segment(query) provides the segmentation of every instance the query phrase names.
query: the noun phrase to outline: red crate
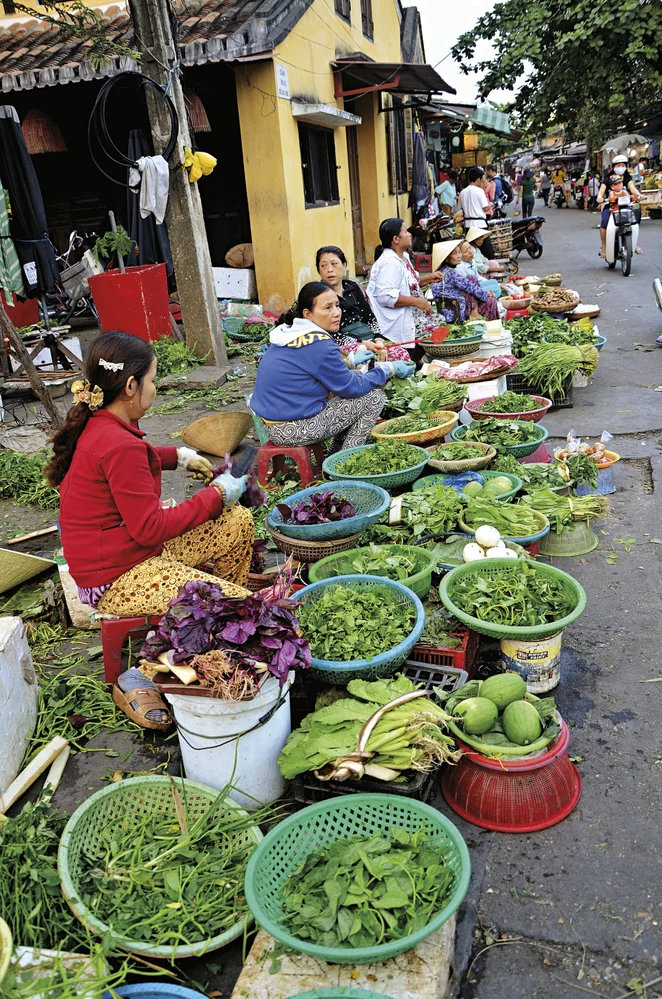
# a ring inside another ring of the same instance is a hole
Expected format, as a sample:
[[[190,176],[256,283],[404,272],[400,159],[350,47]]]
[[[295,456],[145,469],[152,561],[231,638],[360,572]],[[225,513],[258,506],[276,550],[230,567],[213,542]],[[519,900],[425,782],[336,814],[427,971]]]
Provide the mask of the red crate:
[[[441,667],[449,666],[458,669],[464,669],[467,673],[470,680],[473,676],[479,641],[478,633],[463,627],[453,634],[461,639],[461,644],[456,648],[452,649],[428,646],[416,644],[410,654],[410,658],[419,662]]]

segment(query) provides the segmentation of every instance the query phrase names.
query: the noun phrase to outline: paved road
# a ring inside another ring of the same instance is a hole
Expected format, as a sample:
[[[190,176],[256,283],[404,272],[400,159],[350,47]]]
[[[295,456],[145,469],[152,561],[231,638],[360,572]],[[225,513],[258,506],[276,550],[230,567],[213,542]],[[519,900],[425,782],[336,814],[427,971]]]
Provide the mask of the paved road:
[[[579,757],[584,790],[578,809],[562,823],[544,832],[513,836],[495,834],[458,822],[471,846],[475,875],[458,936],[457,958],[462,981],[456,993],[464,999],[576,999],[588,993],[621,999],[631,977],[649,983],[661,976],[662,874],[660,843],[662,752],[658,720],[661,712],[662,684],[640,682],[662,676],[659,545],[650,541],[662,535],[655,486],[659,483],[662,394],[662,352],[643,352],[632,344],[653,342],[662,329],[662,316],[653,303],[651,281],[662,269],[662,223],[645,223],[640,241],[645,253],[634,258],[631,277],[607,269],[598,257],[597,216],[572,210],[546,210],[545,250],[540,262],[521,258],[521,273],[563,272],[565,285],[579,291],[584,302],[600,304],[599,329],[608,339],[590,387],[575,391],[575,407],[552,414],[544,421],[553,436],[563,437],[570,428],[592,439],[606,429],[617,436],[613,446],[625,459],[614,468],[617,485],[612,516],[600,523],[600,547],[589,556],[556,561],[582,581],[589,597],[585,616],[566,633],[558,705],[571,727],[571,754]],[[645,991],[648,998],[662,995],[662,979]],[[614,564],[606,562],[610,552],[619,554]]]

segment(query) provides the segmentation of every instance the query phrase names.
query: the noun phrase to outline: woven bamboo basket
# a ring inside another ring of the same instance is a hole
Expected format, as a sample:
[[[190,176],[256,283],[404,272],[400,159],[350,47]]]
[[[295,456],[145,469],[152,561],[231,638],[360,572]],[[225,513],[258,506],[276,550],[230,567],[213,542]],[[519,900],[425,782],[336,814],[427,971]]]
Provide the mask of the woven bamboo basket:
[[[430,458],[428,464],[439,471],[447,473],[454,473],[480,469],[486,467],[496,456],[496,450],[491,446],[486,444],[474,444],[484,449],[484,456],[469,458],[461,460],[452,460],[446,461],[438,459]],[[435,448],[427,449],[432,452]],[[470,442],[466,442],[467,446]]]
[[[349,537],[333,539],[329,541],[317,541],[311,542],[291,538],[279,533],[267,525],[267,529],[278,549],[286,555],[291,556],[300,562],[308,564],[316,562],[327,556],[358,547],[359,534],[355,534]]]
[[[385,429],[393,430],[397,429],[398,421],[409,419],[408,416],[395,418],[381,423],[372,431],[371,436],[378,440],[397,440],[413,444],[425,444],[443,439],[455,426],[458,420],[457,413],[449,410],[439,410],[429,414],[431,424],[429,428],[408,433],[384,433]]]
[[[238,411],[229,411],[204,417],[187,426],[182,432],[182,441],[188,446],[209,454],[222,457],[233,452],[247,434],[252,425],[252,419],[249,413]]]
[[[0,548],[0,594],[4,593],[33,578],[46,570],[55,566],[55,562],[49,559],[13,550]]]
[[[540,304],[537,297],[534,298],[531,306],[535,311],[539,311],[551,313],[566,313],[572,311],[580,303],[580,295],[576,292],[572,291],[573,301],[569,302],[565,305],[551,306],[547,306]],[[564,289],[570,292],[570,289]]]

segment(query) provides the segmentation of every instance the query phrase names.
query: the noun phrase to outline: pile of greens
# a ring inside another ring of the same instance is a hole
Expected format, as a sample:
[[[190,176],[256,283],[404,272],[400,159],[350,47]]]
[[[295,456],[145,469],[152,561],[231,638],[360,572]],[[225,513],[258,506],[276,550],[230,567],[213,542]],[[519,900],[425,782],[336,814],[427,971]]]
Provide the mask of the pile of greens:
[[[544,514],[550,522],[551,529],[557,533],[572,530],[576,522],[597,519],[606,515],[610,510],[610,503],[604,495],[591,495],[567,497],[543,488],[524,496],[520,502]]]
[[[371,531],[371,538],[375,540],[395,539],[401,543],[410,543],[425,534],[435,534],[450,531],[456,526],[462,514],[463,506],[459,494],[453,487],[438,482],[426,488],[402,495],[402,520],[395,524],[377,524]]]
[[[340,757],[355,753],[361,730],[367,721],[382,707],[402,696],[419,688],[403,674],[387,680],[368,681],[359,679],[350,681],[346,690],[325,691],[317,700],[314,712],[304,718],[299,728],[291,733],[278,759],[280,771],[287,780],[302,773],[319,770]],[[371,733],[365,751],[374,754],[366,769],[367,775],[386,780],[395,780],[405,771],[428,772],[446,759],[453,760],[452,740],[442,733],[440,726],[445,722],[444,714],[433,700],[421,697],[391,709],[380,720]]]
[[[418,559],[399,545],[384,545],[370,544],[369,546],[359,549],[353,554],[336,560],[332,564],[330,575],[344,575],[353,574],[383,576],[398,581],[404,580],[416,574],[422,567],[425,558],[421,555]]]
[[[392,436],[429,430],[439,425],[440,420],[436,419],[431,416],[409,416],[398,420],[396,423],[385,429],[377,428],[378,431],[388,436]]]
[[[483,320],[475,319],[477,320],[469,320],[462,323],[452,324],[447,327],[449,331],[444,341],[447,342],[485,335],[487,328],[487,323]]]
[[[514,504],[476,497],[468,501],[466,510],[462,518],[467,527],[474,531],[480,526],[488,525],[497,529],[503,538],[525,538],[538,534],[541,529],[539,520],[532,514],[530,509],[520,504]]]
[[[512,352],[515,357],[522,358],[550,335],[560,330],[565,330],[568,326],[567,322],[555,319],[547,313],[539,312],[529,316],[511,319],[507,325],[507,329],[511,333],[513,340]]]
[[[367,446],[364,450],[356,452],[338,463],[335,470],[342,475],[358,477],[399,472],[421,464],[422,460],[421,452],[413,445],[400,441],[382,441],[376,444]]]
[[[296,492],[301,491],[301,482],[295,479],[286,479],[278,487],[268,489],[265,494],[266,498],[264,505],[252,511],[253,515],[255,534],[255,538],[267,540],[270,536],[266,529],[266,519],[269,512]]]
[[[205,361],[197,353],[184,342],[177,341],[170,337],[166,336],[152,343],[157,359],[157,376],[160,380],[173,373],[186,371],[200,366]]]
[[[571,479],[578,485],[584,483],[588,485],[591,490],[596,489],[598,482],[598,470],[596,462],[584,452],[580,451],[565,460]]]
[[[489,399],[480,406],[480,412],[507,413],[529,412],[540,408],[540,402],[530,395],[526,394],[519,394],[513,391],[507,391],[501,395]]]
[[[485,456],[485,452],[483,448],[475,446],[468,446],[458,443],[446,443],[438,445],[430,454],[430,457],[436,460],[443,461],[457,461],[471,459]]]
[[[95,840],[82,849],[79,896],[91,913],[110,928],[111,933],[138,941],[149,941],[155,946],[174,947],[204,942],[232,927],[247,915],[248,908],[244,894],[244,878],[248,861],[256,845],[247,835],[250,828],[275,818],[274,809],[270,806],[251,813],[229,807],[224,803],[230,788],[226,787],[198,818],[189,812],[184,786],[173,781],[171,787],[173,798],[169,808],[155,807],[142,811],[127,803],[124,815],[100,831]]]
[[[412,632],[416,618],[416,611],[412,605],[394,601],[392,590],[376,586],[364,589],[339,584],[324,587],[317,599],[297,604],[298,621],[302,632],[308,642],[313,657],[336,662],[364,659],[369,660],[398,646]]]
[[[12,499],[21,504],[37,506],[42,510],[59,510],[59,492],[48,484],[44,477],[44,466],[52,459],[52,453],[45,449],[32,454],[6,449],[0,449],[0,499]]]
[[[565,395],[574,373],[578,371],[589,378],[598,366],[599,355],[594,346],[573,346],[557,343],[542,343],[520,360],[518,372],[533,391],[553,400]]]
[[[291,934],[325,947],[366,948],[401,939],[425,927],[441,909],[454,884],[454,873],[445,861],[442,849],[429,843],[426,831],[422,828],[413,834],[395,826],[387,835],[364,836],[338,841],[312,853],[287,880],[282,888],[286,909],[283,922]]]
[[[491,564],[488,559],[485,565],[490,567],[489,575],[483,575],[480,568],[476,571],[459,577],[455,580],[451,596],[454,604],[466,613],[482,621],[514,627],[531,627],[557,621],[567,616],[575,606],[575,600],[556,579],[551,579],[539,573],[534,563],[527,561],[514,561],[506,566]]]
[[[560,472],[558,461],[546,464],[528,463],[520,463],[511,455],[500,455],[492,463],[490,468],[495,471],[511,473],[517,475],[528,489],[551,488],[562,486],[567,484]]]
[[[466,386],[441,378],[435,372],[425,376],[416,376],[406,379],[393,378],[388,381],[384,388],[387,400],[383,413],[384,417],[388,419],[409,413],[417,413],[424,415],[458,403],[467,397],[468,391]]]
[[[461,441],[475,441],[489,444],[498,449],[532,442],[538,440],[541,436],[541,431],[538,425],[531,421],[506,420],[490,417],[486,419],[473,421],[464,428],[461,437]]]
[[[444,606],[435,595],[431,595],[424,603],[426,618],[424,631],[416,643],[420,645],[449,649],[458,648],[462,643],[462,639],[458,637],[457,632],[463,627],[460,623]]]

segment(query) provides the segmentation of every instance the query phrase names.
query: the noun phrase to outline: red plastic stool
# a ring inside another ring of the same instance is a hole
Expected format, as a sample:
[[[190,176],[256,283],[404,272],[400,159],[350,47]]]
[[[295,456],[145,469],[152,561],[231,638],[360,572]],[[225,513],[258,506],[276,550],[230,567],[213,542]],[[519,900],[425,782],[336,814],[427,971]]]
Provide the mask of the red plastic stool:
[[[125,639],[132,631],[141,631],[145,633],[149,630],[149,626],[157,624],[161,621],[161,616],[124,617],[116,620],[102,619],[101,628],[105,681],[110,684],[117,682],[122,669],[122,651]]]
[[[261,445],[258,449],[258,480],[260,484],[267,485],[276,474],[285,472],[285,458],[289,457],[295,462],[300,476],[303,489],[316,479],[322,477],[322,465],[324,458],[322,445],[285,447],[269,443]],[[269,473],[269,465],[272,461],[272,471]]]
[[[507,322],[514,318],[525,317],[529,316],[528,308],[526,309],[521,309],[507,310],[506,313],[505,322]]]

